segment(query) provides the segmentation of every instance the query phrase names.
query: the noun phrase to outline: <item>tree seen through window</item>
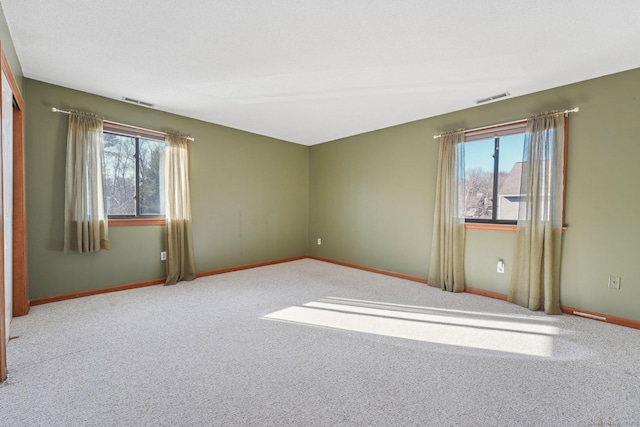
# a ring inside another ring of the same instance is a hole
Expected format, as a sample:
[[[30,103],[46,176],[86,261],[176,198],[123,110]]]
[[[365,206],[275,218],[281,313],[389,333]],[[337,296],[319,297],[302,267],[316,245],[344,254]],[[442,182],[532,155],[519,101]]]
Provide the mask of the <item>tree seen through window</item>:
[[[164,214],[163,185],[164,141],[159,141],[133,136],[104,132],[104,164],[105,202],[108,215],[114,217],[160,216]]]
[[[464,183],[465,187],[464,200],[465,205],[464,212],[465,217],[468,221],[489,222],[515,222],[518,217],[518,209],[520,201],[524,195],[520,194],[520,186],[524,140],[524,133],[519,132],[514,134],[497,136],[464,143],[465,169]]]

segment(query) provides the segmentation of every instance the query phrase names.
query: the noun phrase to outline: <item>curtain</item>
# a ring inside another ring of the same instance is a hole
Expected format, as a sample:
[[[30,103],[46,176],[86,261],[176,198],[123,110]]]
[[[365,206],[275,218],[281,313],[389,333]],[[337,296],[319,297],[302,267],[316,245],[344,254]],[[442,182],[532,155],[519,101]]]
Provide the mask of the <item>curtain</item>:
[[[524,148],[521,181],[519,215],[518,220],[514,263],[508,300],[533,310],[543,310],[548,314],[561,314],[559,299],[560,277],[560,263],[562,239],[564,188],[565,142],[565,118],[561,110],[534,116],[528,120]]]
[[[440,140],[433,235],[428,281],[429,285],[439,287],[444,290],[454,292],[464,292],[464,246],[465,242],[464,227],[464,196],[465,192],[464,183],[464,130],[458,130],[453,132],[442,134]]]
[[[188,141],[185,137],[173,134],[167,134],[165,140],[167,144],[165,156],[165,200],[166,222],[166,248],[167,252],[166,269],[167,276],[165,285],[172,285],[179,281],[195,279],[195,265],[193,245],[189,182]]]
[[[71,111],[69,120],[66,161],[65,192],[64,252],[93,252],[109,248],[108,223],[105,211],[103,187],[103,123],[102,118],[93,114]]]

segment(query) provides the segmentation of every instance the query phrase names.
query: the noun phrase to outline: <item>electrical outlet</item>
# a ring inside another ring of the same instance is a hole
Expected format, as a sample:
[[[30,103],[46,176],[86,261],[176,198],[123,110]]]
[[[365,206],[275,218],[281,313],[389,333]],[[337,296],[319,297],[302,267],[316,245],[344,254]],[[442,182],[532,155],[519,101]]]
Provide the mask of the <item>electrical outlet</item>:
[[[318,238],[317,241],[317,245],[321,245],[322,243],[321,238]]]
[[[499,260],[497,264],[497,270],[496,268],[497,273],[504,274],[505,268],[505,266],[503,260]]]
[[[609,275],[608,284],[608,288],[614,289],[618,289],[619,291],[620,287],[621,278],[622,277],[618,276]]]
[[[161,260],[164,261],[166,260],[167,256],[166,251],[162,251],[161,254]]]

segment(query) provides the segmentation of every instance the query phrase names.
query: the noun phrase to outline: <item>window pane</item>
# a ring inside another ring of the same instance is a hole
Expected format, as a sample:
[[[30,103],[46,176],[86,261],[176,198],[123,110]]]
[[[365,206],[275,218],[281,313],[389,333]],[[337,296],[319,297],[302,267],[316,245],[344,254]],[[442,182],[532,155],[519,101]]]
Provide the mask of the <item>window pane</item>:
[[[108,133],[104,133],[104,163],[105,202],[108,215],[136,215],[135,202],[135,190],[136,186],[135,171],[135,139],[130,137],[112,134]]]
[[[495,143],[493,138],[464,143],[465,155],[465,217],[472,219],[492,219],[493,180]]]
[[[520,193],[520,187],[522,167],[523,148],[525,133],[500,137],[499,164],[497,210],[497,220],[517,220],[519,204],[523,196]]]
[[[164,215],[164,205],[163,201],[164,193],[164,153],[165,143],[160,141],[140,139],[139,144],[140,155],[139,158],[139,170],[140,174],[139,178],[140,192],[139,196],[140,210],[140,215]]]

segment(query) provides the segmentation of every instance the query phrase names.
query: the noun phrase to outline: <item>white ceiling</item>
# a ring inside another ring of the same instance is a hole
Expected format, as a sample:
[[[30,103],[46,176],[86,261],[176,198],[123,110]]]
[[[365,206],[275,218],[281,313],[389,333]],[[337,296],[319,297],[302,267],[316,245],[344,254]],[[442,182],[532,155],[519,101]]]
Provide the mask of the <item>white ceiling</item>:
[[[640,67],[640,1],[632,0],[183,0],[0,0],[26,77],[116,99],[124,96],[152,103],[161,110],[301,144],[311,145],[474,106],[474,100],[505,92],[514,97],[591,78]]]

